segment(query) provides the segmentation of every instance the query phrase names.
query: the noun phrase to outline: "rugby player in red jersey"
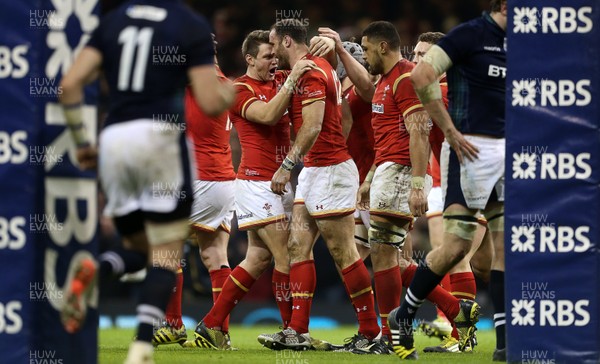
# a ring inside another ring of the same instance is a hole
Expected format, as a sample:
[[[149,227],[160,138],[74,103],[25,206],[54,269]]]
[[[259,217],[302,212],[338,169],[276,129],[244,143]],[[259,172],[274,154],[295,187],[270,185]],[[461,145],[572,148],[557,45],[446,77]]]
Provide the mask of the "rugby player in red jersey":
[[[227,340],[227,328],[221,324],[258,278],[270,266],[272,257],[275,262],[273,277],[273,292],[279,307],[284,328],[289,324],[292,309],[289,285],[289,260],[287,252],[288,226],[293,200],[291,188],[282,196],[272,193],[269,182],[290,148],[290,132],[289,119],[285,114],[296,80],[315,65],[312,61],[299,62],[291,72],[278,72],[273,47],[269,42],[269,31],[256,30],[247,36],[242,46],[242,53],[247,64],[246,74],[235,80],[237,95],[230,113],[231,120],[238,133],[242,149],[242,157],[235,184],[230,191],[236,195],[236,206],[239,229],[248,231],[248,249],[245,259],[233,270],[223,286],[221,294],[212,308],[196,328],[194,346],[220,349]]]
[[[231,272],[227,256],[227,249],[235,201],[234,188],[235,173],[233,169],[230,144],[231,122],[227,111],[213,117],[207,115],[196,103],[189,87],[185,91],[185,116],[187,124],[187,133],[191,140],[195,154],[197,180],[194,181],[194,201],[190,220],[202,261],[210,275],[213,297],[213,302],[217,299],[222,289],[223,284]],[[183,279],[182,268],[177,271],[177,279],[165,313],[165,323],[153,334],[153,345],[177,343],[184,345],[187,337],[181,311]],[[217,76],[222,83],[230,82],[219,68],[216,55],[215,64]],[[223,332],[228,332],[228,316],[222,322]],[[222,345],[225,350],[229,345],[228,336]]]
[[[286,68],[303,59],[313,60],[318,66],[304,75],[297,83],[291,100],[290,115],[296,136],[294,144],[273,177],[271,187],[275,193],[284,194],[287,190],[286,186],[290,179],[290,172],[297,163],[304,162],[304,167],[299,176],[292,217],[291,235],[288,245],[291,265],[290,270],[290,282],[293,304],[292,318],[288,328],[271,335],[260,335],[259,342],[272,349],[306,350],[311,345],[308,331],[310,310],[316,282],[315,262],[312,257],[312,248],[320,232],[336,264],[341,270],[344,283],[357,313],[359,324],[358,332],[347,346],[346,350],[364,353],[379,353],[386,350],[375,337],[379,334],[369,273],[358,253],[353,240],[355,200],[358,187],[358,171],[348,152],[342,129],[341,114],[342,95],[340,82],[335,71],[325,59],[310,55],[306,43],[306,27],[293,18],[279,23],[271,29],[270,38],[282,68]]]

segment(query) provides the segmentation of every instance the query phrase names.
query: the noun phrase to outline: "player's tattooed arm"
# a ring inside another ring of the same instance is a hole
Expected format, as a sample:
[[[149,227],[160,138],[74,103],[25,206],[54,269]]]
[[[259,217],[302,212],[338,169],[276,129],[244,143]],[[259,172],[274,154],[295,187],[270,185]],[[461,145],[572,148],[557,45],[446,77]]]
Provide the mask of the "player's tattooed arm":
[[[331,29],[326,27],[321,27],[318,29],[321,36],[333,39],[335,42],[335,50],[345,68],[349,78],[355,86],[358,95],[365,101],[370,103],[374,94],[375,88],[368,72],[364,66],[360,64],[354,57],[344,49],[341,39],[338,33]]]
[[[262,124],[271,125],[276,125],[284,114],[289,104],[290,99],[295,90],[295,86],[298,79],[306,72],[316,67],[316,64],[310,60],[301,60],[296,63],[283,86],[274,98],[267,102],[259,100],[252,103],[246,110],[246,118],[250,121]]]
[[[274,193],[281,195],[286,192],[285,186],[290,179],[291,171],[296,164],[299,163],[312,147],[317,139],[321,130],[325,111],[325,103],[322,99],[306,105],[302,108],[302,125],[297,134],[296,139],[289,153],[288,153],[279,169],[275,173],[271,182],[271,188]]]

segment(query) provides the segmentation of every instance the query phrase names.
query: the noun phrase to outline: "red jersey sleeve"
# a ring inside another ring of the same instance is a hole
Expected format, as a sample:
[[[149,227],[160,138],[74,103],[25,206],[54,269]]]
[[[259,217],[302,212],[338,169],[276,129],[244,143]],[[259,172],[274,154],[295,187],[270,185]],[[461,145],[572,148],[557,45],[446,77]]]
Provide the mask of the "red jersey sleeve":
[[[327,77],[324,71],[319,68],[317,68],[307,72],[302,78],[300,82],[296,85],[296,94],[301,102],[302,106],[304,106],[320,100],[325,100],[326,96],[327,81]]]
[[[242,117],[242,118],[246,119],[246,112],[249,106],[254,102],[260,100],[256,96],[254,90],[250,85],[246,83],[236,82],[234,84],[236,91],[236,97],[233,105],[230,109],[231,112]]]
[[[394,81],[393,88],[393,92],[394,98],[404,118],[415,112],[422,111],[424,110],[423,106],[416,93],[410,81],[410,73],[407,72],[401,75]]]

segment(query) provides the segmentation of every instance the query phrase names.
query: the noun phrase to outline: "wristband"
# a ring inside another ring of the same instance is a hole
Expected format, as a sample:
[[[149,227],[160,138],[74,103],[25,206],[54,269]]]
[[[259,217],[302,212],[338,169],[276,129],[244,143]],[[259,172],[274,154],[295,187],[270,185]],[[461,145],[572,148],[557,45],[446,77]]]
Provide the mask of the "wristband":
[[[66,121],[67,126],[72,134],[74,140],[77,147],[82,147],[89,146],[89,140],[88,142],[85,126],[82,121],[82,113],[81,102],[76,104],[70,105],[64,107],[64,113]]]
[[[424,189],[424,185],[425,179],[424,177],[417,176],[413,176],[411,179],[411,185],[412,189],[416,189],[420,190]]]
[[[370,170],[367,175],[364,181],[369,183],[372,182],[374,174],[374,170]]]
[[[292,160],[287,157],[286,157],[280,167],[287,171],[291,171],[294,167],[296,165]]]
[[[286,88],[287,88],[288,92],[292,93],[293,92],[295,87],[296,81],[292,80],[292,78],[290,77],[288,77],[285,82],[283,86]]]

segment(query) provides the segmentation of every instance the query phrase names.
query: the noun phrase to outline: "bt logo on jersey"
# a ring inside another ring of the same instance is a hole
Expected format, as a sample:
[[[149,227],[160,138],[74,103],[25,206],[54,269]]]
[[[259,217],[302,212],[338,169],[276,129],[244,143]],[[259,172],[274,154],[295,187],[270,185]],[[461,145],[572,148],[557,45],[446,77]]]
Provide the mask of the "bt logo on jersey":
[[[540,8],[532,7],[514,7],[513,28],[514,33],[535,33],[554,34],[589,33],[593,27],[593,22],[591,18],[592,7],[587,6],[576,9],[572,7],[562,7],[558,8],[550,7],[544,7]]]
[[[506,67],[497,66],[497,65],[490,64],[488,70],[488,76],[493,77],[497,77],[506,78]]]

